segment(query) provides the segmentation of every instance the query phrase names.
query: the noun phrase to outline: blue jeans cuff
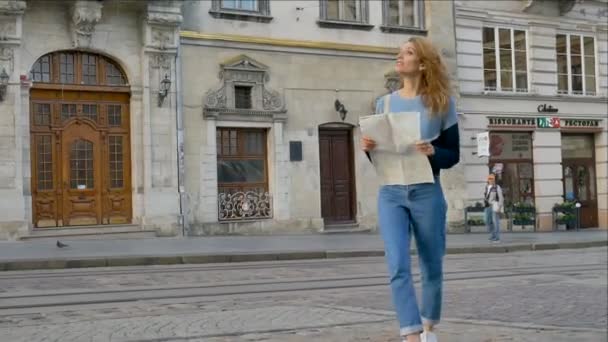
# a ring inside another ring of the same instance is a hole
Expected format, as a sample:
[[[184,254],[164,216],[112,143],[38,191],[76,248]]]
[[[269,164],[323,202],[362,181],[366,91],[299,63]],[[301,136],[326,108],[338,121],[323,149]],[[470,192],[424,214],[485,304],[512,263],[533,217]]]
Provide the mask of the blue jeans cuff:
[[[423,326],[421,325],[412,325],[414,326],[402,327],[400,329],[400,334],[401,336],[405,336],[410,335],[415,333],[419,333],[423,332]]]
[[[423,323],[423,325],[433,326],[437,325],[440,321],[439,319],[434,320],[425,318],[426,317],[421,317],[421,319]]]

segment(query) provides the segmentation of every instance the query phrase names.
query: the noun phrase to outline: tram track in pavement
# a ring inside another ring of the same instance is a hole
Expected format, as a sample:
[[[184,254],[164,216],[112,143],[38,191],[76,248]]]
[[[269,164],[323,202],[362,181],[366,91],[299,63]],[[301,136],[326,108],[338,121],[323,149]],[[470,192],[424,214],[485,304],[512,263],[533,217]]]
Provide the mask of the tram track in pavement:
[[[0,272],[0,280],[42,278],[62,278],[70,275],[87,276],[137,275],[142,274],[154,274],[159,272],[168,273],[196,272],[209,271],[246,271],[260,269],[271,269],[291,267],[308,267],[313,266],[330,267],[344,265],[350,265],[373,264],[378,263],[380,259],[373,257],[362,257],[364,258],[341,259],[330,260],[322,259],[303,262],[299,261],[254,262],[234,264],[235,263],[211,264],[207,264],[194,266],[188,265],[172,265],[128,266],[112,267],[112,269],[99,270],[96,268],[90,268],[84,269],[80,268],[55,270],[42,272],[38,271],[10,271]]]
[[[210,271],[247,271],[254,270],[309,267],[328,268],[346,265],[360,265],[384,263],[384,257],[360,257],[356,258],[317,259],[305,261],[275,261],[271,262],[267,261],[240,263],[203,264],[201,265],[159,265],[137,266],[124,266],[96,268],[84,268],[60,269],[49,271],[37,271],[33,270],[23,271],[8,271],[0,272],[0,281],[4,280],[58,278],[63,278],[67,276],[89,277],[106,276],[131,275],[156,274],[160,272],[167,273],[199,272]],[[449,261],[457,261],[470,259],[469,255],[464,256],[448,256],[444,262]],[[492,259],[497,259],[502,256],[489,255],[484,257],[485,260]],[[412,255],[412,264],[417,263],[417,256]],[[511,269],[524,269],[527,267],[508,268]],[[534,268],[543,266],[528,266]]]
[[[103,290],[43,292],[15,295],[8,294],[0,296],[0,317],[11,310],[27,311],[45,308],[67,308],[80,305],[105,304],[178,299],[194,299],[205,300],[253,295],[257,295],[312,291],[321,291],[369,287],[388,286],[387,274],[369,274],[360,276],[321,278],[293,278],[284,280],[244,281],[198,285],[141,287]],[[506,278],[541,275],[566,275],[579,274],[583,272],[606,271],[606,263],[573,265],[516,267],[512,268],[498,268],[444,272],[444,281],[449,282],[455,281]]]
[[[383,263],[383,257],[378,257],[372,256],[367,257],[324,259],[314,259],[306,261],[294,261],[290,260],[274,261],[263,261],[240,263],[226,263],[194,265],[190,264],[133,266],[123,266],[105,267],[60,269],[49,271],[25,270],[27,271],[8,271],[0,272],[0,280],[43,278],[62,278],[71,275],[77,275],[82,277],[97,276],[153,274],[160,272],[165,273],[198,272],[205,271],[228,271],[241,270],[246,271],[258,269],[273,269],[291,267],[312,267],[317,266],[326,268],[345,265],[358,265]],[[450,256],[450,260],[455,261],[468,259],[468,256]],[[416,256],[412,256],[412,260],[418,259]]]

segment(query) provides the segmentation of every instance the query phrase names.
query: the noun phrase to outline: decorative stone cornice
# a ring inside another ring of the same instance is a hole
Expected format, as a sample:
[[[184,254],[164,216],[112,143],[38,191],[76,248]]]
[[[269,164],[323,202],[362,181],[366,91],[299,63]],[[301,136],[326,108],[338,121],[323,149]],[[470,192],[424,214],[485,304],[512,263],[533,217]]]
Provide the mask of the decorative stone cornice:
[[[75,2],[71,8],[71,29],[73,45],[75,47],[90,47],[93,33],[94,33],[96,24],[101,20],[103,3],[95,1],[86,1],[80,0]]]
[[[559,5],[560,15],[564,15],[571,11],[574,6],[576,2],[575,0],[559,0]]]
[[[172,62],[171,60],[173,56],[172,54],[164,53],[151,53],[150,56],[150,67],[152,68],[159,69],[157,68],[164,69],[170,69]]]
[[[229,109],[209,108],[205,108],[204,115],[205,119],[220,119],[224,121],[237,121],[260,122],[285,122],[287,118],[286,110],[274,111],[249,110],[247,109]]]
[[[218,90],[209,90],[204,97],[204,118],[216,118],[220,116],[224,119],[246,121],[283,121],[287,118],[283,99],[279,92],[270,89],[265,85],[269,78],[268,67],[244,55],[239,55],[220,64],[221,70],[219,74],[221,85]],[[242,85],[251,87],[251,109],[235,108],[235,85]]]
[[[23,14],[27,6],[26,1],[18,0],[0,0],[0,15],[4,15],[9,14],[18,15]]]
[[[171,53],[176,53],[179,42],[179,28],[183,20],[181,9],[181,3],[174,1],[150,1],[147,5],[144,15],[144,24],[146,47],[146,51],[156,53],[160,53],[164,54]],[[157,59],[154,63],[163,61],[158,59],[163,57],[152,57]]]
[[[6,18],[4,19],[0,18],[0,43],[6,43],[16,36],[16,21],[12,18]]]
[[[539,14],[545,9],[542,7],[549,3],[555,5],[557,10],[559,10],[559,15],[564,15],[571,11],[575,4],[577,0],[561,0],[549,2],[542,0],[524,0],[523,12]]]
[[[150,11],[150,7],[149,10],[146,14],[145,18],[148,24],[154,25],[173,26],[178,26],[182,23],[183,19],[182,15],[177,8],[177,12],[171,11]]]
[[[172,26],[176,27],[182,24],[183,19],[181,7],[182,3],[181,1],[166,1],[168,0],[161,1],[157,0],[155,1],[148,1],[144,18],[147,24],[152,25]]]

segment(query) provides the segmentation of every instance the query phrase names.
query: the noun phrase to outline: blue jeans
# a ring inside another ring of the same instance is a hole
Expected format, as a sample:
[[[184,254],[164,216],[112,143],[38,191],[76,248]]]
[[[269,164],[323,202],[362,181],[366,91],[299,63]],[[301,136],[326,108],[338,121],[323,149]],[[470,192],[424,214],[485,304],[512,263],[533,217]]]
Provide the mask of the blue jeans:
[[[400,332],[403,336],[423,331],[423,323],[433,325],[439,322],[442,302],[443,260],[446,244],[446,218],[447,206],[438,177],[434,184],[430,183],[411,185],[389,185],[381,187],[378,198],[378,211],[380,228],[385,248],[385,258],[387,263],[393,300],[400,326]],[[411,234],[415,237],[422,283],[422,299],[420,309],[417,303],[415,290],[411,272],[409,247]]]
[[[484,220],[488,231],[491,235],[489,240],[500,240],[500,220],[499,213],[493,211],[491,206],[486,208],[485,209],[485,216]]]

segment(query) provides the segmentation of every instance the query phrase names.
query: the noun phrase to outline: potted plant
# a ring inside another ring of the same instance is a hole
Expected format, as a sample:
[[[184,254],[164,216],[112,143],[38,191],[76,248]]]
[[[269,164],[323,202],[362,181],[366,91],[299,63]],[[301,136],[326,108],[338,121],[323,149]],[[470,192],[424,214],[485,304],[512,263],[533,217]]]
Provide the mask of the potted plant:
[[[477,201],[474,205],[470,205],[464,208],[465,214],[465,232],[470,232],[470,226],[481,226],[485,225],[485,220],[484,222],[483,217],[478,216],[483,213],[485,209],[482,203],[478,202]],[[475,215],[469,215],[473,213]]]
[[[565,201],[562,203],[555,203],[553,209],[555,211],[564,213],[569,212],[574,212],[576,207],[576,202],[574,201]]]
[[[483,212],[485,209],[482,203],[478,202],[477,202],[472,206],[470,206],[466,207],[467,212]]]
[[[513,222],[514,225],[526,226],[527,225],[535,225],[535,221],[536,211],[534,205],[530,203],[524,202],[516,202],[511,206],[511,210]]]
[[[566,225],[566,229],[573,229],[576,225],[576,201],[565,201],[562,203],[556,203],[553,208],[553,213],[556,226],[557,225]]]
[[[485,225],[485,221],[483,219],[475,218],[471,218],[467,220],[467,224],[470,226],[483,226]]]

